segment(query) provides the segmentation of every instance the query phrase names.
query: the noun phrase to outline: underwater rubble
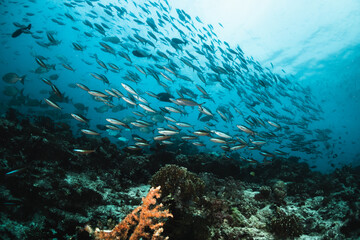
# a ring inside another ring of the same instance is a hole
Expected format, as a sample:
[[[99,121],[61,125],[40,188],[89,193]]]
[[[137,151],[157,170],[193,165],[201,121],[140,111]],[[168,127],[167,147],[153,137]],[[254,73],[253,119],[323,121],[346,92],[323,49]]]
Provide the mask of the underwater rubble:
[[[132,211],[139,206],[151,187],[161,186],[161,195],[157,201],[174,216],[163,220],[163,235],[172,239],[348,239],[360,238],[360,193],[359,168],[345,166],[329,174],[324,174],[310,170],[308,164],[295,157],[276,158],[269,164],[251,164],[223,155],[199,153],[191,154],[180,149],[164,148],[153,148],[150,153],[132,153],[119,149],[106,138],[74,137],[69,126],[60,122],[54,122],[51,118],[24,116],[10,108],[6,115],[0,119],[1,147],[0,153],[1,175],[1,190],[0,235],[2,239],[94,239],[85,226],[111,230]],[[78,146],[97,150],[90,154],[78,154],[72,150]],[[144,234],[150,238],[149,229],[143,228]],[[135,231],[131,227],[128,231],[129,237]]]

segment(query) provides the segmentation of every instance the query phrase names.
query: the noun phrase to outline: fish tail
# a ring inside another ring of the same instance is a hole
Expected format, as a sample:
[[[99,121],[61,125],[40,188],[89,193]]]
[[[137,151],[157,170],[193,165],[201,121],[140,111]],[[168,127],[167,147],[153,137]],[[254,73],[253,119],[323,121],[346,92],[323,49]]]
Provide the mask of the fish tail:
[[[53,70],[56,70],[55,66],[57,66],[55,64],[52,66]]]
[[[24,81],[26,77],[26,75],[25,75],[20,78],[20,82],[24,85]]]

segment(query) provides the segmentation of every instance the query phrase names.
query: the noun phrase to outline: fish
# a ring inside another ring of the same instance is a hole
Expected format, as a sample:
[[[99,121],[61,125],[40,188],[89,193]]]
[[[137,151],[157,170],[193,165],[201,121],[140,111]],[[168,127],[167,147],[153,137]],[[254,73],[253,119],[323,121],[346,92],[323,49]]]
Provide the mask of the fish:
[[[170,112],[177,113],[185,114],[184,113],[184,112],[177,108],[169,106],[167,106],[164,108]]]
[[[97,136],[101,134],[97,132],[92,130],[86,129],[81,129],[81,132],[87,135],[90,135]]]
[[[127,150],[132,151],[139,152],[137,151],[142,151],[142,150],[139,146],[135,145],[130,145],[126,147]]]
[[[19,36],[23,33],[28,33],[32,26],[30,23],[28,26],[24,27],[22,27],[13,32],[11,36],[13,37],[11,38],[15,38]]]
[[[14,84],[18,82],[22,83],[24,86],[24,81],[26,77],[26,75],[24,75],[21,77],[20,77],[15,73],[8,73],[4,75],[3,74],[2,80],[3,78],[3,81],[10,84]]]
[[[240,145],[236,145],[229,148],[231,149],[229,150],[234,151],[245,148],[247,145],[242,144],[238,144]]]
[[[130,86],[124,83],[121,83],[122,86],[125,90],[134,95],[138,95],[138,93]]]
[[[50,106],[56,109],[62,110],[60,109],[62,109],[59,105],[52,101],[48,99],[44,98],[44,101]]]
[[[133,51],[132,50],[132,54],[137,57],[142,58],[149,58],[153,55],[152,54],[148,54],[148,53],[142,50],[138,49]]]
[[[177,122],[175,123],[177,126],[184,127],[194,127],[192,125],[184,122]]]
[[[146,111],[154,113],[158,112],[149,106],[139,103],[138,105]]]
[[[210,132],[215,134],[222,138],[231,139],[233,138],[229,135],[220,131],[214,130],[213,130],[211,131]]]
[[[114,44],[118,44],[120,43],[120,39],[116,36],[111,36],[107,37],[103,37],[102,40],[106,42],[110,42]]]
[[[111,84],[110,83],[106,76],[102,74],[92,73],[90,73],[90,75],[99,80],[107,84]]]
[[[63,96],[59,89],[53,84],[51,84],[51,87],[53,91],[58,97],[62,98]]]
[[[76,120],[83,123],[88,123],[89,119],[88,119],[83,116],[79,114],[71,113],[71,116]]]
[[[270,125],[276,128],[280,129],[282,127],[280,125],[276,123],[271,121],[267,121]]]
[[[96,152],[94,151],[96,150],[88,149],[73,149],[73,152],[80,154],[82,154],[86,155],[92,153]]]
[[[19,89],[14,86],[5,86],[4,91],[3,89],[3,94],[10,97],[14,97],[18,95],[21,91],[24,91],[22,90],[20,91]]]
[[[168,93],[158,93],[160,94],[156,94],[155,97],[160,101],[167,102],[171,102],[170,99],[174,97],[170,94]],[[153,94],[152,96],[154,96]]]
[[[62,63],[61,65],[65,68],[69,70],[74,72],[76,70],[68,64]]]
[[[121,70],[123,70],[116,65],[117,64],[112,63],[108,63],[108,64],[111,69],[110,70],[116,73],[120,71]]]
[[[199,138],[197,136],[185,135],[187,136],[182,136],[181,139],[186,140],[194,140]]]
[[[164,130],[159,130],[158,133],[163,135],[168,136],[179,134],[179,131],[172,130],[166,129],[162,129]]]
[[[198,142],[193,142],[192,144],[196,146],[204,147],[206,145],[204,143],[200,142],[196,141]]]
[[[171,138],[171,135],[157,135],[159,136],[155,136],[152,138],[156,141],[163,141],[168,139]]]
[[[161,75],[167,80],[173,83],[175,81],[169,77],[169,76],[162,72],[160,72],[160,76]]]
[[[251,140],[249,141],[253,144],[258,146],[266,144],[266,141],[256,140],[249,139]]]
[[[31,25],[13,24],[16,28],[12,37],[30,33],[36,45],[32,48],[29,40],[32,59],[36,61],[36,68],[22,77],[11,71],[3,76],[5,86],[2,92],[5,97],[4,104],[14,107],[34,107],[44,114],[50,115],[58,120],[73,118],[82,123],[89,123],[85,115],[90,114],[98,131],[80,128],[81,133],[94,136],[106,131],[112,141],[131,153],[136,153],[155,143],[159,150],[177,144],[179,148],[187,144],[205,151],[212,147],[228,154],[241,154],[249,162],[253,162],[253,153],[265,157],[263,164],[270,162],[274,156],[285,156],[297,152],[320,154],[322,144],[330,153],[332,133],[327,130],[314,127],[319,125],[313,123],[323,119],[323,110],[311,91],[284,71],[274,72],[274,63],[264,66],[243,51],[239,45],[231,45],[216,34],[216,27],[201,21],[199,17],[187,14],[184,10],[172,8],[167,1],[143,2],[121,1],[104,4],[99,1],[64,1],[65,11],[59,13],[51,6],[44,16],[50,23],[57,23],[53,31],[46,24],[36,23],[36,31],[31,32]],[[11,57],[17,59],[26,52],[16,49]],[[34,98],[33,93],[50,94],[41,100]],[[128,131],[142,136],[127,138]],[[24,80],[30,83],[25,90],[17,82],[24,84]],[[35,13],[25,11],[23,15],[35,17]],[[4,11],[4,17],[11,17],[11,12]],[[49,105],[55,109],[41,111]],[[123,118],[119,117],[128,113],[132,115]],[[336,152],[331,152],[331,157],[337,156]],[[39,50],[44,56],[34,53]],[[49,70],[57,73],[48,74]],[[121,130],[126,135],[120,136]],[[222,23],[216,25],[223,28]],[[66,40],[65,45],[60,38]]]
[[[167,121],[174,122],[175,124],[176,120],[175,119],[168,116],[164,116],[164,117]]]
[[[55,65],[49,65],[44,63],[43,60],[37,57],[35,59],[36,61],[40,66],[41,67],[45,69],[49,70],[51,69],[56,70],[55,67]]]
[[[77,86],[83,90],[88,92],[89,91],[91,90],[86,86],[85,85],[80,83],[76,83]]]
[[[129,129],[131,128],[125,123],[117,119],[113,118],[106,118],[106,122],[107,121],[112,124],[122,126]]]
[[[99,97],[106,98],[108,97],[108,95],[102,92],[95,90],[88,90],[87,93],[95,97]]]
[[[84,47],[78,43],[74,42],[72,44],[75,50],[80,51],[82,51],[86,48]]]
[[[49,79],[52,80],[56,80],[60,77],[59,76],[58,74],[53,74],[49,76]]]
[[[184,98],[179,98],[177,99],[176,100],[176,101],[178,105],[187,106],[198,106],[203,104],[205,103],[199,104],[196,102],[190,99]]]
[[[74,106],[77,110],[82,111],[88,111],[89,107],[86,106],[82,103],[75,103]]]
[[[118,127],[114,125],[108,124],[104,126],[107,127],[105,128],[116,131],[120,131],[122,130]]]
[[[129,98],[128,98],[124,96],[120,98],[125,101],[127,103],[131,105],[136,106],[137,104],[137,103]]]
[[[210,132],[205,130],[197,130],[193,132],[194,135],[199,136],[209,136],[210,134]]]
[[[104,105],[100,107],[96,107],[94,108],[96,112],[100,113],[104,113],[108,111],[109,111],[110,107],[106,105]]]
[[[255,132],[247,127],[246,127],[242,125],[236,125],[240,130],[251,135],[255,135]]]
[[[215,143],[227,144],[225,143],[227,143],[226,140],[219,138],[210,138],[210,142],[211,141]]]
[[[5,173],[4,175],[7,176],[12,176],[20,173],[24,171],[25,170],[26,170],[25,166],[24,168],[21,168],[13,170],[10,171]]]

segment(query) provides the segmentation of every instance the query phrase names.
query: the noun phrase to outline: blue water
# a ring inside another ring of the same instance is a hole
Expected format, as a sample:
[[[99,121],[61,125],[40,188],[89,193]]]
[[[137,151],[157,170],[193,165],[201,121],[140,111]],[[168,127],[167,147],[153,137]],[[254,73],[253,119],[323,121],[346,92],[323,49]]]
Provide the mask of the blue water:
[[[224,39],[206,23],[201,23],[191,16],[181,20],[176,10],[164,1],[144,3],[122,1],[110,3],[106,1],[65,1],[73,7],[54,1],[38,1],[20,2],[13,1],[8,3],[1,3],[1,75],[11,72],[26,76],[24,86],[19,82],[12,84],[1,81],[1,114],[5,113],[8,107],[12,107],[24,114],[50,116],[55,122],[68,122],[76,136],[82,135],[79,129],[90,129],[100,132],[102,137],[107,137],[121,148],[134,144],[131,134],[137,134],[152,143],[160,127],[167,128],[167,121],[156,123],[151,127],[140,129],[130,124],[131,130],[122,128],[116,137],[110,135],[108,131],[101,131],[95,126],[108,124],[105,118],[115,118],[120,120],[131,117],[132,121],[139,118],[131,112],[138,111],[146,115],[142,120],[152,122],[152,114],[145,112],[140,106],[132,107],[121,99],[112,98],[110,102],[115,106],[120,104],[127,109],[113,113],[111,106],[104,114],[94,110],[105,105],[97,101],[85,91],[72,85],[82,83],[91,89],[103,92],[107,89],[115,88],[128,95],[120,83],[126,83],[135,89],[159,115],[170,116],[178,121],[191,124],[193,128],[180,128],[180,135],[192,135],[193,130],[206,129],[220,131],[230,135],[234,139],[241,137],[248,143],[247,147],[234,151],[225,151],[220,147],[226,144],[212,143],[207,136],[188,142],[201,141],[205,147],[197,147],[199,151],[228,155],[242,162],[240,156],[246,159],[253,159],[260,163],[264,161],[262,150],[279,157],[275,150],[280,150],[288,156],[297,156],[323,172],[345,164],[359,165],[359,123],[359,67],[358,46],[352,46],[315,64],[324,68],[311,68],[310,64],[289,73],[281,70],[287,67],[286,61],[280,62],[286,66],[274,66],[270,64],[271,58],[261,63],[252,57],[252,53],[244,49],[242,67],[240,57],[242,53],[235,49],[242,46],[231,41],[230,48],[237,53],[229,51]],[[158,74],[160,80],[169,86],[169,92],[176,98],[180,97],[176,91],[185,86],[198,96],[192,100],[211,110],[217,121],[210,120],[211,126],[198,120],[199,111],[197,106],[177,106],[173,103],[159,101],[144,92],[149,91],[156,93],[166,92],[148,72],[146,76],[136,69],[135,65],[165,73],[173,79],[173,83]],[[54,109],[44,103],[44,98],[49,98],[52,92],[51,88],[40,79],[55,74],[59,74],[58,80],[50,80],[70,102],[56,102],[63,110]],[[157,50],[164,52],[179,68],[175,73],[190,77],[193,82],[184,81],[163,69],[156,68],[155,64],[168,67],[170,61],[157,55]],[[100,42],[104,42],[103,37],[118,37],[122,45],[105,42],[117,51],[115,55],[101,50]],[[46,73],[39,74],[34,71],[41,67],[36,61],[36,56],[44,56],[46,64],[55,64],[56,70],[50,70]],[[24,33],[14,39],[10,36],[16,29],[14,22],[25,25],[32,24],[31,33]],[[117,73],[105,70],[96,62],[95,55],[104,63],[115,63],[122,70]],[[184,64],[179,58],[185,57],[200,69],[207,82],[206,86],[197,75],[197,71]],[[92,23],[106,24],[105,35],[85,25],[83,20],[88,20]],[[223,62],[229,65],[233,72],[218,74],[209,67],[209,63],[224,68]],[[181,39],[189,43],[181,44],[182,50],[175,50],[164,37]],[[89,125],[82,125],[71,117],[70,113],[81,113],[90,120]],[[167,106],[177,107],[186,111],[186,115],[175,113],[164,113],[158,108]],[[48,43],[47,33],[51,32],[60,44],[47,47],[40,46],[37,42]],[[234,117],[225,122],[216,111],[218,107],[224,107]],[[131,53],[136,49],[143,49],[156,58],[138,58]],[[141,80],[136,84],[123,78],[129,71],[137,73]],[[138,40],[132,41],[127,37],[137,34],[155,44],[155,48]],[[214,101],[202,98],[195,84],[202,86]],[[104,74],[111,83],[106,84],[90,75],[90,73]],[[238,129],[235,125],[243,125],[253,130],[256,134],[250,135]],[[261,140],[266,142],[261,148],[250,151],[249,147],[254,147],[253,141]],[[150,17],[154,19],[159,32],[154,31],[145,21]],[[79,111],[74,107],[74,103],[81,103],[88,107],[88,111]],[[8,87],[15,87],[19,92],[9,96],[5,92]],[[128,54],[132,60],[131,64],[117,53],[121,51]],[[13,104],[23,94],[27,100],[23,104],[17,105]],[[76,51],[72,43],[77,43],[84,47],[84,51]],[[127,10],[120,19],[116,6]],[[31,107],[28,99],[36,99],[41,102]],[[182,146],[181,141],[173,136],[174,145]],[[61,64],[69,64],[75,71],[66,70]],[[311,78],[320,78],[315,81],[309,81],[305,78],[310,72]],[[212,81],[208,74],[218,77],[219,81]],[[273,122],[281,126],[279,129],[266,122]],[[75,22],[65,16],[65,12],[74,17]],[[149,30],[157,37],[157,41],[149,36]],[[206,45],[214,47],[214,52],[207,50]],[[196,48],[200,49],[207,57],[196,52]],[[186,50],[197,59],[192,61]],[[323,72],[327,70],[327,79],[320,79],[324,76]],[[228,142],[227,146],[231,147],[238,143]],[[126,142],[119,142],[119,137],[126,138]],[[241,111],[242,115],[235,111],[234,105]],[[92,33],[92,37],[85,36],[84,32]],[[134,19],[141,20],[144,24],[137,23]],[[111,15],[104,12],[105,7]],[[165,18],[172,19],[170,24]],[[145,147],[143,151],[148,151],[149,147]],[[64,24],[55,23],[54,19]],[[90,12],[95,18],[89,17]]]

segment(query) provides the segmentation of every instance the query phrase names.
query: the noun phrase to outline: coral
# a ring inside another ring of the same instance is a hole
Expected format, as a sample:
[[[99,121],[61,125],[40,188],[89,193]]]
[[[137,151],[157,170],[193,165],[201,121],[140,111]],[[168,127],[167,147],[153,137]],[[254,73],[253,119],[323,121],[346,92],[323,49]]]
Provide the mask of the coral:
[[[261,186],[259,190],[261,195],[265,198],[268,198],[271,192],[271,188],[268,186]]]
[[[275,199],[280,202],[284,202],[283,201],[287,194],[286,187],[285,183],[283,181],[279,180],[273,186],[273,194]]]
[[[162,172],[163,181],[161,201],[175,217],[167,219],[162,234],[173,240],[194,239],[200,240],[261,239],[285,239],[302,229],[300,239],[359,239],[360,194],[359,169],[345,166],[328,174],[310,171],[306,164],[295,161],[291,158],[275,159],[272,164],[260,165],[251,165],[206,153],[187,155],[170,152],[166,149],[135,155],[121,151],[107,139],[83,136],[79,137],[74,136],[66,124],[60,127],[61,122],[50,123],[45,127],[39,118],[23,116],[17,112],[8,112],[9,119],[0,118],[1,145],[0,154],[0,191],[2,206],[0,232],[1,239],[60,239],[87,240],[91,239],[88,233],[83,228],[87,223],[102,229],[112,229],[119,223],[118,219],[125,219],[126,215],[141,204],[141,200],[149,191],[149,185],[145,185],[153,174],[166,164],[176,164],[172,170]],[[95,153],[87,155],[79,155],[72,152],[75,147],[90,149],[97,149]],[[128,225],[132,221],[136,223],[128,228],[128,239],[133,234],[138,222],[133,218],[129,218]],[[8,176],[3,173],[22,168],[25,170]],[[280,206],[285,213],[276,213],[276,206]],[[152,235],[154,231],[145,226],[144,231]],[[197,185],[203,181],[206,183],[206,188]],[[169,186],[172,191],[165,192],[165,185]],[[165,219],[154,219],[153,225]],[[139,218],[141,211],[134,214]],[[285,229],[286,224],[294,227]],[[255,171],[256,177],[249,175]]]
[[[204,190],[205,185],[204,181],[197,176],[193,173],[186,170],[186,168],[171,164],[168,164],[160,169],[152,178],[150,182],[151,186],[161,186],[164,197],[170,195],[177,201],[185,202],[191,200],[198,200],[199,197]]]
[[[207,220],[201,207],[202,205],[205,184],[203,180],[195,174],[187,170],[186,168],[171,164],[163,167],[157,172],[156,172],[149,183],[153,186],[161,185],[163,198],[162,201],[166,206],[168,206],[172,213],[176,215],[176,218],[169,220],[164,230],[171,239],[197,239],[201,240],[209,239],[205,237],[208,233],[206,222]]]
[[[287,214],[279,208],[276,209],[276,214],[277,216],[272,219],[271,218],[270,227],[271,232],[275,234],[276,236],[284,238],[292,238],[297,237],[301,235],[303,231],[303,227],[299,217],[293,214]]]
[[[231,208],[232,214],[232,218],[236,221],[239,226],[244,226],[245,224],[246,219],[241,213],[238,208],[234,207]]]
[[[120,222],[113,230],[109,231],[96,229],[94,233],[95,239],[110,240],[117,240],[128,239],[132,240],[147,239],[157,240],[158,239],[165,239],[160,235],[163,231],[163,227],[164,223],[161,218],[174,217],[168,210],[161,210],[162,204],[156,205],[157,199],[161,197],[160,186],[156,188],[151,188],[149,192],[146,197],[142,199],[143,204],[135,209]],[[87,228],[89,232],[93,231],[89,228]]]
[[[271,188],[268,186],[261,186],[259,190],[259,191],[260,192],[253,197],[257,200],[264,200],[269,198],[271,193]]]

